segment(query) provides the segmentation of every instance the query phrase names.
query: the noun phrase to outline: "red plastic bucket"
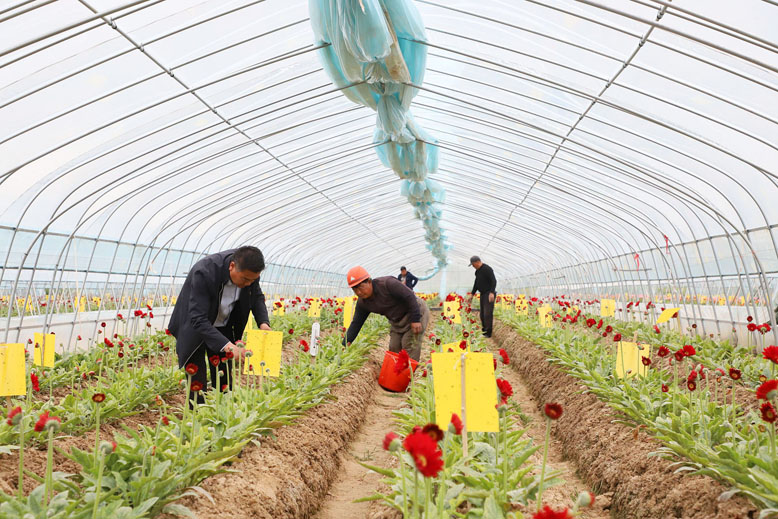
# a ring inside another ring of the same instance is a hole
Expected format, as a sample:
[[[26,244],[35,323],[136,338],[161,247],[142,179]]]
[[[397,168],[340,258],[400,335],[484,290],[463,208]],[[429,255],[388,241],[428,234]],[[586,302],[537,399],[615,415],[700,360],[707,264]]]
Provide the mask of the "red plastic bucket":
[[[410,382],[410,368],[407,368],[398,374],[395,373],[395,367],[399,358],[399,354],[390,351],[386,351],[384,361],[379,375],[378,382],[381,387],[387,390],[395,392],[404,392]],[[418,365],[417,361],[410,359],[411,368],[415,371]]]

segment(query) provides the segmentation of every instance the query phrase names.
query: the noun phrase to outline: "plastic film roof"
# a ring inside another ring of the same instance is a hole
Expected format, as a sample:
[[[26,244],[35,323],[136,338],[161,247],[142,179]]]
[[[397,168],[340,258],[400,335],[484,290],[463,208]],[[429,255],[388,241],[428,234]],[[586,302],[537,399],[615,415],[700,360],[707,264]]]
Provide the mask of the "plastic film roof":
[[[644,263],[692,276],[694,264],[711,264],[718,254],[732,261],[731,272],[774,272],[778,266],[776,243],[778,147],[778,3],[771,0],[601,1],[543,0],[416,0],[428,35],[426,74],[411,107],[416,121],[439,141],[439,167],[432,177],[446,189],[440,222],[449,243],[450,276],[471,279],[466,258],[477,253],[505,279],[611,258],[643,257]],[[436,264],[425,245],[424,229],[400,193],[401,181],[377,159],[373,142],[376,112],[347,100],[322,69],[305,1],[11,0],[0,7],[0,226],[210,252],[252,242],[274,263],[339,273],[359,262],[372,272],[393,273],[402,263],[421,275]],[[702,241],[711,249],[679,266],[645,253]],[[28,239],[20,251],[36,250]]]

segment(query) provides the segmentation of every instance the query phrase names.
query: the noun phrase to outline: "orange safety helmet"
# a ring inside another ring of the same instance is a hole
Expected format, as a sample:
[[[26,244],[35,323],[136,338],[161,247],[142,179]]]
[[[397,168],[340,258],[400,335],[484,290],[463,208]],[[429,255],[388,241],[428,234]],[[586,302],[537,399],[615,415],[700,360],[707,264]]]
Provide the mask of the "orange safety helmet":
[[[359,266],[355,266],[348,271],[347,276],[347,281],[350,288],[352,288],[370,277],[367,271],[363,267]]]

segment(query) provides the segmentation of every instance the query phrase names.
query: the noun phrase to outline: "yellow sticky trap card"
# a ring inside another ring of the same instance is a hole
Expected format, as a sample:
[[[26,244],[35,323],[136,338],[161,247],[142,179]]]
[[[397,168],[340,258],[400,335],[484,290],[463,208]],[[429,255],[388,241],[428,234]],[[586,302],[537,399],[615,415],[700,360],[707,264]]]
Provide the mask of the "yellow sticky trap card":
[[[320,301],[316,300],[312,300],[308,309],[308,317],[319,318],[321,314],[321,306]]]
[[[343,310],[343,326],[348,329],[353,319],[355,308],[355,298],[349,297],[345,298]]]
[[[602,299],[600,305],[601,317],[615,317],[615,300],[611,299]]]
[[[678,311],[679,313],[680,308],[668,308],[662,312],[656,322],[656,324],[662,324],[669,321]]]
[[[468,432],[499,432],[499,419],[496,407],[497,401],[496,386],[492,353],[472,353],[465,353],[465,375],[466,425]],[[456,414],[462,418],[462,386],[461,361],[462,351],[452,353],[431,353],[434,386],[435,416],[437,425],[444,430],[448,427],[452,414]]]
[[[248,331],[258,329],[255,325],[255,320],[253,316],[254,315],[249,315],[249,316],[245,330]]]
[[[49,334],[35,333],[34,336],[34,351],[33,362],[35,365],[47,367],[54,367],[55,351],[55,334],[51,333]],[[43,351],[43,362],[41,362],[41,357]]]
[[[256,330],[249,330],[247,334],[246,349],[252,351],[252,357],[247,357],[244,366],[243,374],[261,375],[265,376],[276,377],[280,376],[280,370],[283,336],[283,332],[278,331]]]
[[[649,344],[640,344],[632,342],[619,342],[617,351],[615,368],[614,372],[618,378],[625,378],[625,372],[627,377],[638,375],[642,377],[646,375],[649,367],[642,364],[642,357],[651,358],[651,349]]]
[[[542,327],[548,328],[552,327],[553,318],[552,314],[553,310],[551,307],[546,305],[538,309],[539,322]]]
[[[515,301],[515,310],[517,314],[522,315],[528,315],[528,304],[525,299],[521,298],[520,298]]]
[[[0,397],[5,396],[20,396],[26,394],[26,378],[24,344],[0,344]]]
[[[278,301],[274,301],[273,306],[272,314],[276,316],[281,316],[285,315],[285,306],[283,302],[284,301],[276,300]]]
[[[461,306],[459,301],[449,301],[444,303],[444,314],[446,318],[452,319],[454,323],[461,324],[461,315],[460,310]]]

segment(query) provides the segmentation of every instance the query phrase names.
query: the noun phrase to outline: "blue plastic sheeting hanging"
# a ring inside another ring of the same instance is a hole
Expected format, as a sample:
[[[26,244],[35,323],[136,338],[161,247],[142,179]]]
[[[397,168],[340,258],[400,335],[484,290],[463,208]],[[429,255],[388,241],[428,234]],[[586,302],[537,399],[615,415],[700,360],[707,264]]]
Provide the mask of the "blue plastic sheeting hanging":
[[[376,149],[381,162],[403,179],[401,193],[412,205],[416,216],[424,225],[427,248],[437,260],[437,265],[431,276],[447,264],[447,252],[450,247],[440,226],[441,212],[437,205],[445,200],[445,191],[439,183],[428,177],[438,169],[439,148],[435,139],[417,125],[410,111],[410,105],[418,90],[413,85],[422,85],[426,68],[427,46],[420,42],[428,41],[419,12],[410,0],[309,0],[310,17],[317,44],[330,44],[318,51],[323,67],[332,80],[351,101],[376,110],[377,119],[373,142],[378,145]]]

